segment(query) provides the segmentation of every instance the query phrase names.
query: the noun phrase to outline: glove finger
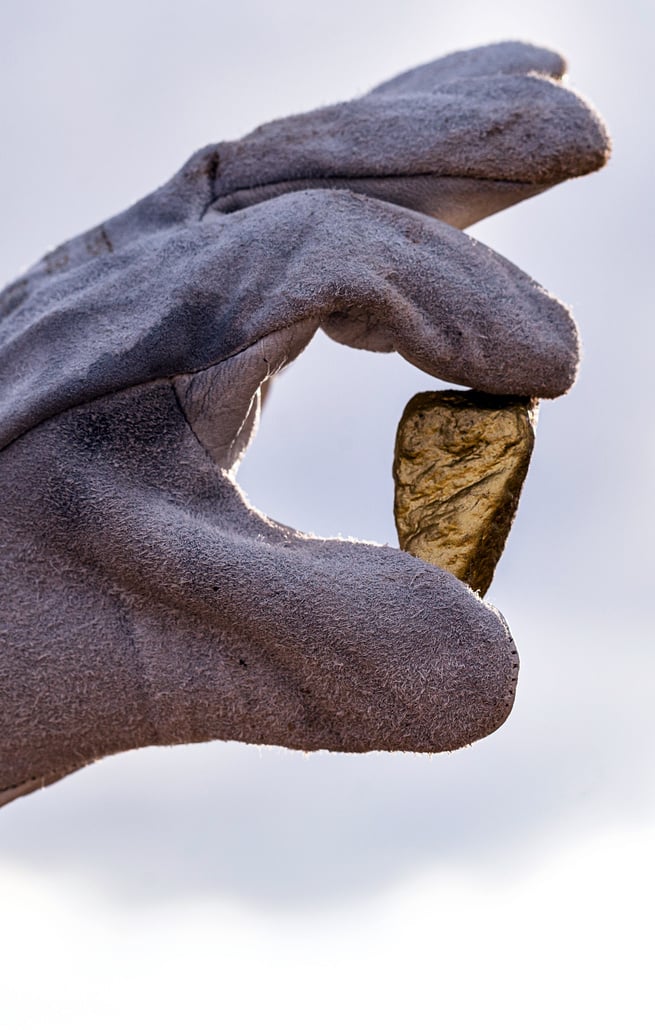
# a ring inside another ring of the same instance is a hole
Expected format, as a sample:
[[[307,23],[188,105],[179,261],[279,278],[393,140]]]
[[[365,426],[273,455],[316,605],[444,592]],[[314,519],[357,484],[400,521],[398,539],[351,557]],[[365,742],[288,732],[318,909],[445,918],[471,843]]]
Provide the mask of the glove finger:
[[[560,80],[567,70],[565,58],[555,51],[516,41],[503,42],[452,53],[402,73],[380,84],[368,95],[385,94],[403,94],[416,92],[429,93],[440,87],[444,83],[456,78],[469,78],[502,74],[525,75],[534,73]]]
[[[607,134],[598,116],[580,96],[546,78],[511,74],[448,80],[432,93],[378,94],[267,124],[239,142],[220,145],[212,209],[227,213],[293,190],[311,188],[347,188],[422,211],[460,227],[569,178],[595,171],[606,162],[609,146]]]
[[[153,238],[62,277],[60,294],[42,288],[3,322],[0,343],[0,412],[4,444],[39,421],[76,404],[153,379],[199,371],[243,351],[270,334],[313,320],[339,341],[374,350],[396,350],[424,370],[443,379],[493,393],[554,396],[570,387],[577,365],[577,331],[566,310],[520,270],[468,236],[437,221],[384,203],[345,192],[310,191],[288,195],[236,214]]]
[[[176,379],[178,399],[195,433],[219,464],[232,468],[240,460],[256,427],[259,386],[302,351],[319,325],[335,340],[354,347],[375,350],[395,350],[419,368],[442,379],[493,393],[551,397],[568,389],[575,377],[580,350],[576,325],[564,307],[515,266],[473,239],[439,222],[351,194],[312,193],[289,196],[261,206],[275,213],[268,245],[275,254],[287,251],[277,290],[244,265],[238,284],[248,284],[238,300],[246,322],[261,305],[249,334],[257,342],[243,350],[238,342],[232,359],[211,365],[205,371]],[[320,225],[312,234],[292,229],[284,235],[278,229],[293,220]],[[254,207],[253,233],[259,209]]]
[[[534,72],[556,78],[564,72],[563,58],[551,51],[519,43],[503,43],[447,56],[390,80],[360,99],[269,123],[238,142],[207,146],[195,153],[173,178],[127,210],[54,249],[0,296],[0,315],[12,310],[38,281],[128,246],[142,235],[201,218],[210,209],[227,213],[291,191],[312,188],[347,188],[429,214],[461,228],[573,176],[585,174],[604,165],[610,150],[607,133],[597,114],[577,94],[525,75]]]

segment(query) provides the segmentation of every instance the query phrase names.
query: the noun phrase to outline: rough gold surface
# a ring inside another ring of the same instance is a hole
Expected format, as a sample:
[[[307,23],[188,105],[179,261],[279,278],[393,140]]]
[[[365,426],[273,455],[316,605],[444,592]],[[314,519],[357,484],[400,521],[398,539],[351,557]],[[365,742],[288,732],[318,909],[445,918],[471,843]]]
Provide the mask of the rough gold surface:
[[[488,395],[470,391],[442,391],[418,394],[408,403],[398,426],[393,470],[395,486],[394,513],[401,549],[449,571],[483,595],[488,589],[513,520],[533,448],[537,403],[529,399]]]

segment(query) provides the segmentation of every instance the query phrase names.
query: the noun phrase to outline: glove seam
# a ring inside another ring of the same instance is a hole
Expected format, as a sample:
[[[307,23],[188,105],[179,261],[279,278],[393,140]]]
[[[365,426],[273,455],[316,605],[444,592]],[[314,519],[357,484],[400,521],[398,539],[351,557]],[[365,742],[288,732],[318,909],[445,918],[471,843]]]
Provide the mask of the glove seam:
[[[507,179],[467,174],[442,173],[435,170],[426,172],[410,173],[399,172],[384,175],[380,174],[324,175],[284,178],[231,189],[223,193],[213,190],[214,197],[205,207],[200,216],[201,222],[217,202],[228,200],[238,194],[242,194],[284,186],[292,187],[296,183],[319,183],[344,182],[343,186],[335,188],[350,189],[348,182],[370,181],[383,182],[400,179],[407,180],[414,180],[437,177],[441,179],[464,179],[479,183],[485,183],[503,186],[547,187],[548,181],[543,182],[518,179]],[[322,185],[305,185],[302,190],[322,189],[327,187]],[[394,203],[378,198],[383,203]],[[289,192],[297,192],[290,187]],[[264,198],[260,203],[272,198]],[[357,190],[350,191],[358,194]],[[219,212],[228,214],[233,212]]]

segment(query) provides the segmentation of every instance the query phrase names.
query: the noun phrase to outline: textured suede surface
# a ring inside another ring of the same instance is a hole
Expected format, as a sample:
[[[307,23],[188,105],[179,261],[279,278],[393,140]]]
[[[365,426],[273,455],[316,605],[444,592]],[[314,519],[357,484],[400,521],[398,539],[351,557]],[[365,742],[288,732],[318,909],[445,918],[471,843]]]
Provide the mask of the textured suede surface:
[[[0,672],[0,804],[103,755],[134,747],[223,738],[304,748],[442,750],[460,747],[496,729],[511,707],[519,663],[503,618],[452,576],[388,547],[312,538],[275,524],[249,507],[234,482],[234,471],[256,425],[261,386],[302,350],[318,327],[349,346],[397,352],[430,374],[491,393],[556,396],[572,385],[578,362],[577,329],[565,308],[517,268],[459,231],[461,227],[569,177],[600,168],[608,154],[607,134],[589,105],[557,82],[565,67],[557,54],[512,42],[448,57],[398,77],[358,100],[272,123],[240,141],[204,148],[165,186],[127,211],[55,250],[0,296],[0,536],[3,558],[0,599],[3,660]]]
[[[2,784],[6,785],[114,750],[156,743],[168,744],[219,737],[308,748],[437,750],[458,747],[493,730],[510,710],[515,675],[513,645],[501,620],[453,577],[391,548],[339,541],[317,541],[277,525],[249,509],[232,480],[209,459],[192,434],[169,383],[138,388],[74,410],[39,427],[1,455],[3,480],[7,484],[2,525],[7,573],[2,580],[2,606],[12,614],[3,653],[16,685],[3,700]]]

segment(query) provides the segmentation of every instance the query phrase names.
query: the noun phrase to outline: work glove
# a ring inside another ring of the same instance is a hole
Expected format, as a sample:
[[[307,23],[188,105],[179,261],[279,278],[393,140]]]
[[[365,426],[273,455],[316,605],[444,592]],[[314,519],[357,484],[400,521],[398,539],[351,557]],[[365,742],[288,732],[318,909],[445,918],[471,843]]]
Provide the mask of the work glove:
[[[238,463],[256,428],[262,386],[299,354],[319,327],[338,342],[375,351],[396,351],[428,374],[490,393],[553,397],[569,389],[578,368],[578,334],[568,311],[520,270],[459,230],[476,220],[606,162],[609,139],[588,103],[558,82],[565,69],[561,57],[529,45],[505,43],[446,57],[393,79],[360,99],[267,124],[241,140],[203,148],[165,185],[123,213],[53,251],[0,296],[0,455],[2,576],[0,582],[0,804],[107,755],[136,747],[225,739],[302,749],[442,751],[456,749],[496,730],[511,710],[518,670],[516,647],[500,614],[452,575],[391,547],[310,536],[276,523],[250,506],[234,480]]]

